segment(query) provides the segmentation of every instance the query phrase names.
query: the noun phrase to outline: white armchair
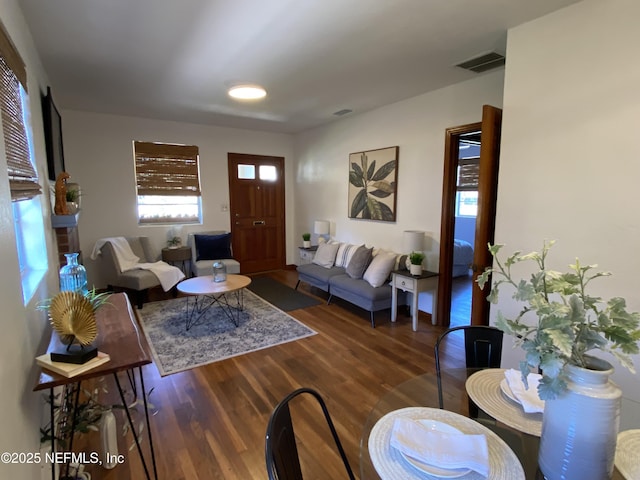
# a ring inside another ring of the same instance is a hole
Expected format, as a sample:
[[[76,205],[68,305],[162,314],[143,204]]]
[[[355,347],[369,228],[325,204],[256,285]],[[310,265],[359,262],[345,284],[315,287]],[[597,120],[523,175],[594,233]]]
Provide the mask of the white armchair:
[[[221,231],[206,231],[202,232],[188,233],[187,245],[192,249],[192,259],[191,264],[193,276],[211,275],[213,272],[213,263],[220,260],[226,267],[227,273],[234,274],[240,274],[240,263],[232,258],[231,240],[229,232]]]

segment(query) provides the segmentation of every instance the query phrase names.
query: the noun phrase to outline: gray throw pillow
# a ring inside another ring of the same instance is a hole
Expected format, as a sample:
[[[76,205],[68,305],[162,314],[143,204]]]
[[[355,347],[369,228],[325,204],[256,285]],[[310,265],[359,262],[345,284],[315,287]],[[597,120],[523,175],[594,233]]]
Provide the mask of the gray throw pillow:
[[[353,255],[346,268],[346,272],[351,278],[360,279],[363,275],[368,266],[372,256],[372,248],[367,248],[363,245],[358,248]]]

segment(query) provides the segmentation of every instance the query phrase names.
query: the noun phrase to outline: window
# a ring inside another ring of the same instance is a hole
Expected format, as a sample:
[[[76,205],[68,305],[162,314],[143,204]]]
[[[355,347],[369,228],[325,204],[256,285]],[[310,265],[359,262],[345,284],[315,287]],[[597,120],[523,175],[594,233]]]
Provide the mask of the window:
[[[23,301],[25,305],[30,301],[40,282],[44,277],[48,268],[48,263],[41,204],[39,196],[29,200],[12,203],[18,258],[22,285]]]
[[[199,155],[198,146],[143,142],[136,141],[134,144],[138,218],[139,224],[173,224],[200,223],[202,218],[201,209],[201,197],[198,162]]]
[[[259,170],[259,175],[261,180],[266,181],[277,181],[277,168],[273,165],[260,165]]]
[[[17,254],[20,271],[24,305],[29,302],[46,272],[48,267],[42,210],[39,195],[41,190],[31,156],[32,146],[28,98],[26,90],[26,72],[24,64],[5,31],[0,28],[0,108],[2,115],[2,132],[5,149],[5,155],[11,193]]]
[[[255,179],[255,165],[253,165],[239,164],[237,168],[238,170],[238,176],[237,174],[238,179],[247,179],[251,180]]]
[[[463,191],[457,193],[456,198],[456,216],[461,216],[476,217],[478,205],[477,206],[478,196],[478,191]]]
[[[458,161],[457,183],[456,206],[456,216],[477,217],[478,199],[479,158],[480,157],[474,157],[470,158],[463,158]]]

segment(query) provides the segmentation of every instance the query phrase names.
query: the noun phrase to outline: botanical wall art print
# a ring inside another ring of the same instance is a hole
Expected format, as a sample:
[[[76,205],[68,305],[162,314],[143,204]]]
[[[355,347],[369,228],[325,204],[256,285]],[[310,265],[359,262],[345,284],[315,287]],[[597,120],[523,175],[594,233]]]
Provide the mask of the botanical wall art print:
[[[398,162],[399,146],[353,153],[349,154],[349,189],[348,193],[349,209],[349,218],[354,218],[394,222],[396,218],[396,203]]]

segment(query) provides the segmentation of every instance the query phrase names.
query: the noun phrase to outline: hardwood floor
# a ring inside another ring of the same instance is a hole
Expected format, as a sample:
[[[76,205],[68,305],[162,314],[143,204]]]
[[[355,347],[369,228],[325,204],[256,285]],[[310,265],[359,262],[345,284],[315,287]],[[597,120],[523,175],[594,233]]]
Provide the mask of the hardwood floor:
[[[469,325],[471,320],[471,300],[473,281],[471,275],[454,278],[452,281],[452,299],[450,319],[450,326]]]
[[[370,327],[369,313],[340,301],[289,312],[292,316],[317,331],[317,335],[161,378],[154,365],[145,367],[145,383],[156,412],[151,421],[159,479],[267,479],[264,452],[265,430],[271,411],[281,398],[298,387],[307,386],[318,390],[326,402],[355,473],[359,478],[359,448],[361,429],[370,410],[380,396],[392,387],[421,373],[434,370],[433,346],[443,328],[430,325],[429,315],[421,314],[418,331],[412,332],[410,315],[400,313],[396,324],[390,323],[390,311],[376,312],[376,329]],[[344,478],[344,473],[324,429],[318,412],[304,399],[292,409],[306,479]],[[120,452],[126,455],[125,463],[111,470],[95,466],[89,468],[93,480],[138,480],[145,477],[136,450],[128,451],[131,435],[120,439]],[[465,353],[453,344],[443,355],[444,364],[460,364]],[[269,275],[294,288],[297,279],[296,271],[276,271]],[[99,451],[99,434],[83,434],[84,451]],[[327,299],[325,294],[302,283],[299,290]],[[121,412],[117,412],[118,426],[122,425]],[[144,449],[149,448],[145,436]]]

